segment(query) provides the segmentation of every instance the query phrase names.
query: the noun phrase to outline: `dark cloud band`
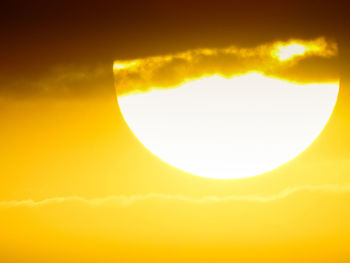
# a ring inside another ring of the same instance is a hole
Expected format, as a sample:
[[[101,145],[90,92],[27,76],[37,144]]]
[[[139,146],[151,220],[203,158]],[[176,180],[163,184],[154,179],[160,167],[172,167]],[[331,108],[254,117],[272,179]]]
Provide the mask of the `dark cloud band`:
[[[336,57],[338,52],[336,43],[322,38],[306,41],[300,40],[290,40],[286,42],[277,42],[265,44],[254,48],[241,48],[233,46],[222,49],[197,49],[170,55],[149,57],[140,59],[121,61],[115,61],[114,66],[115,85],[119,95],[135,92],[146,91],[156,88],[170,88],[178,86],[188,81],[207,76],[216,75],[221,75],[225,77],[230,77],[247,73],[253,71],[257,71],[269,75],[297,82],[329,82],[337,80],[338,76],[337,63]]]

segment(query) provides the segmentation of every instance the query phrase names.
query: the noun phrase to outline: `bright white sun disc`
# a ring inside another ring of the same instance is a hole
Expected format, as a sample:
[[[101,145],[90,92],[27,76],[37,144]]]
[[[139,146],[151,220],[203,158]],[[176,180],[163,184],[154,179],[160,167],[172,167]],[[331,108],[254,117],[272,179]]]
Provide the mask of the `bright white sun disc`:
[[[339,83],[299,84],[268,77],[258,73],[247,73],[249,74],[228,79],[220,76],[214,76],[200,79],[184,84],[178,88],[164,89],[154,89],[148,92],[118,96],[118,102],[124,118],[138,139],[152,152],[166,162],[182,170],[204,177],[223,179],[243,178],[260,174],[271,170],[287,162],[297,156],[311,144],[323,129],[331,115],[336,102],[339,89]]]

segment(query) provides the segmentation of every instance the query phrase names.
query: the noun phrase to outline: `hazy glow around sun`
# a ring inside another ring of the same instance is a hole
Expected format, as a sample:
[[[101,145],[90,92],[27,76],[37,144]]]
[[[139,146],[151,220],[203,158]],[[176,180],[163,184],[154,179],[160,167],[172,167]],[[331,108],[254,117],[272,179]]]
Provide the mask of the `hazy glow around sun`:
[[[251,73],[245,75],[228,79],[218,76],[208,77],[185,84],[178,88],[166,90],[156,90],[118,98],[120,108],[126,121],[139,140],[151,151],[160,158],[176,167],[188,172],[205,177],[230,179],[247,177],[263,173],[275,168],[295,157],[313,142],[321,131],[328,120],[336,102],[338,91],[338,83],[324,84],[295,84],[280,80],[266,77],[258,73]]]

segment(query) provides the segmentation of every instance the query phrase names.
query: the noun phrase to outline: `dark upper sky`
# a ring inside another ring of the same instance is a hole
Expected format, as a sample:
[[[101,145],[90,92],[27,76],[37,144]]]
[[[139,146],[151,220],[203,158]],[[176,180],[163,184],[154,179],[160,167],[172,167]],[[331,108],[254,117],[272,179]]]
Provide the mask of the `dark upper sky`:
[[[179,51],[199,47],[221,47],[234,44],[248,46],[278,39],[287,39],[291,37],[311,38],[323,35],[336,38],[340,45],[340,55],[347,50],[348,43],[347,36],[348,26],[346,1],[303,1],[299,0],[236,1],[231,0],[199,1],[191,0],[163,1],[159,0],[145,1],[19,1],[14,0],[1,2],[0,27],[1,36],[0,63],[0,95],[26,97],[43,93],[42,85],[37,84],[43,80],[49,82],[51,77],[75,71],[86,72],[96,77],[86,85],[74,85],[75,81],[68,89],[73,89],[72,94],[80,94],[89,93],[99,83],[112,85],[112,60],[117,59],[133,58]],[[62,88],[62,85],[52,85],[52,91]],[[105,71],[109,73],[104,75],[95,72]]]

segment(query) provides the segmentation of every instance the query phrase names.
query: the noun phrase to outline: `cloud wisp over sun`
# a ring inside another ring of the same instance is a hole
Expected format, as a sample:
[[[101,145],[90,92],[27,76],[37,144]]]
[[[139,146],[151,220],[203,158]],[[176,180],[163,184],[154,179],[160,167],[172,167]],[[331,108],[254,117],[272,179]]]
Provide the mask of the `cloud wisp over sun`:
[[[304,40],[292,39],[285,42],[281,41],[265,44],[256,47],[246,48],[232,46],[225,48],[201,48],[168,55],[148,57],[144,58],[129,60],[116,60],[113,67],[115,78],[115,85],[119,96],[124,94],[143,91],[147,91],[151,89],[156,89],[176,87],[193,80],[214,75],[220,75],[226,77],[231,77],[245,74],[251,72],[259,72],[265,75],[291,80],[297,82],[332,82],[337,80],[336,58],[338,51],[336,42],[321,37],[313,40]]]

